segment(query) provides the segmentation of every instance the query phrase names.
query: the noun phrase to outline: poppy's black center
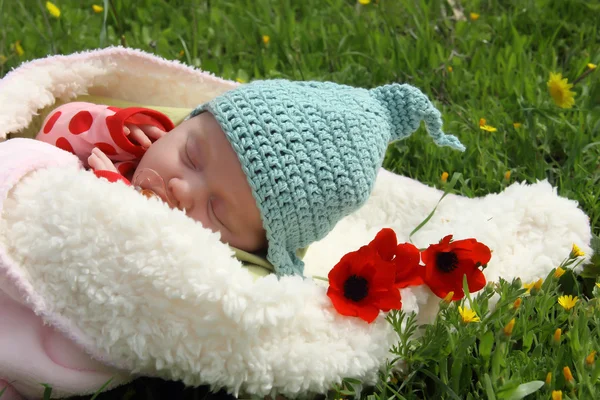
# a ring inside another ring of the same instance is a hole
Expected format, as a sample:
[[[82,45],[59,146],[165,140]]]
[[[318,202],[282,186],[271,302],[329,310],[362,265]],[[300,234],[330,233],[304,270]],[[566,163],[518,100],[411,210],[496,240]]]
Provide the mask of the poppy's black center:
[[[365,298],[368,294],[368,281],[363,277],[355,275],[351,275],[344,283],[344,297],[353,301],[358,302]]]
[[[452,272],[454,270],[458,267],[458,259],[457,255],[453,252],[439,252],[436,256],[436,262],[437,268],[443,272],[448,273]]]

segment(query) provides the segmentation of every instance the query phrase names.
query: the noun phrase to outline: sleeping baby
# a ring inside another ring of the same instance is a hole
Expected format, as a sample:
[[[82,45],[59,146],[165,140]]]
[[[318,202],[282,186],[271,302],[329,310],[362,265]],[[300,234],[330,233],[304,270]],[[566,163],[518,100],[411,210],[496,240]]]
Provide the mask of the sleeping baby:
[[[171,207],[180,209],[207,228],[220,233],[221,240],[233,247],[252,253],[265,252],[277,275],[302,274],[304,266],[296,251],[322,238],[343,218],[362,206],[370,195],[389,142],[410,136],[423,120],[435,143],[465,150],[457,138],[443,133],[440,113],[422,92],[410,85],[392,84],[368,90],[327,82],[296,82],[284,80],[268,80],[242,85],[199,106],[180,124],[175,127],[167,116],[157,111],[140,107],[119,108],[82,102],[67,103],[52,111],[45,120],[37,138],[74,154],[99,177],[131,184],[143,193],[154,193]]]

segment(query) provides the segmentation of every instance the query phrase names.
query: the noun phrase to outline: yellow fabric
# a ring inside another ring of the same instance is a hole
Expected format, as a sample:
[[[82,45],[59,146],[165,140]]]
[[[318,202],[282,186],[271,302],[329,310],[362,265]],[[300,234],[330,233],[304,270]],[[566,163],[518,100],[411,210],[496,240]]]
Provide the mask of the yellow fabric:
[[[96,104],[104,104],[116,107],[124,108],[129,107],[142,107],[152,109],[167,115],[175,125],[180,124],[189,114],[194,109],[157,106],[151,106],[115,99],[105,97],[84,95],[86,96],[80,96],[74,101],[81,101]],[[256,279],[266,276],[274,272],[274,267],[265,257],[266,254],[257,254],[249,253],[231,246],[230,247],[234,252],[235,256],[242,264],[246,268],[247,268]],[[307,248],[297,250],[297,256],[302,260],[307,250]]]

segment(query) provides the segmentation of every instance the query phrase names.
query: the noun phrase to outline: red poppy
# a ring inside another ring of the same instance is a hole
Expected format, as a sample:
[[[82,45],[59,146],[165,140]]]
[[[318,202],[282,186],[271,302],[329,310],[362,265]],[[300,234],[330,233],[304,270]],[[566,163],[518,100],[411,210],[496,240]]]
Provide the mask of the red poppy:
[[[341,315],[358,317],[369,323],[375,320],[380,310],[386,312],[392,309],[400,309],[402,304],[399,290],[394,287],[395,267],[393,263],[384,261],[373,247],[363,246],[357,251],[344,255],[340,261],[330,272],[328,276],[330,285],[328,289],[327,294],[332,301],[334,307]]]
[[[423,284],[422,274],[424,269],[420,266],[420,250],[410,243],[397,244],[397,238],[395,232],[389,228],[383,228],[376,236],[373,241],[370,242],[368,246],[374,248],[383,260],[393,262],[396,268],[396,272],[394,282],[396,288],[404,288],[410,286],[415,286]]]
[[[448,235],[441,240],[439,244],[430,245],[425,251],[421,253],[422,260],[425,265],[424,281],[438,297],[443,298],[450,292],[454,292],[453,300],[458,300],[464,297],[463,286],[463,276],[466,274],[469,291],[474,292],[483,288],[487,282],[480,268],[485,267],[491,258],[491,251],[487,246],[474,239],[468,239],[452,241],[452,235]]]

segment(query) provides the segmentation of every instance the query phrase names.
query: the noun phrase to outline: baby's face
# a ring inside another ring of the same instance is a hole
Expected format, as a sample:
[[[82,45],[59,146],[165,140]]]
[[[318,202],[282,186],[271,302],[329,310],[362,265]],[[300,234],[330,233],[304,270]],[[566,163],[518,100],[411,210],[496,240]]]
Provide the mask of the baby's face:
[[[133,177],[134,182],[138,172],[145,168],[149,168],[157,172],[165,182],[167,192],[174,201],[179,209],[184,210],[188,216],[198,221],[206,228],[220,232],[222,241],[242,250],[253,252],[266,248],[266,237],[259,211],[237,156],[219,125],[211,113],[205,112],[182,123],[153,144],[147,151],[141,160]]]

